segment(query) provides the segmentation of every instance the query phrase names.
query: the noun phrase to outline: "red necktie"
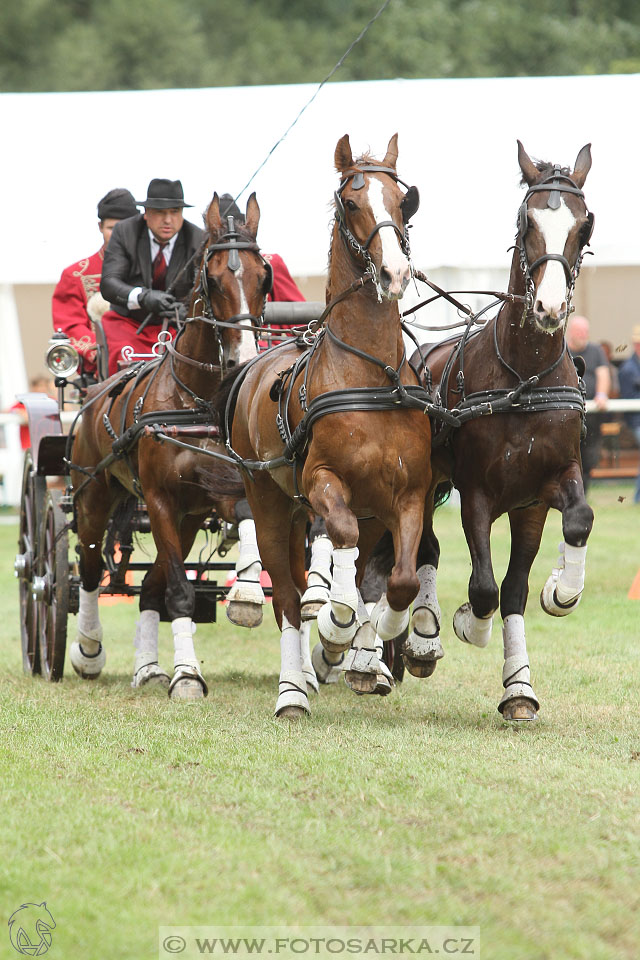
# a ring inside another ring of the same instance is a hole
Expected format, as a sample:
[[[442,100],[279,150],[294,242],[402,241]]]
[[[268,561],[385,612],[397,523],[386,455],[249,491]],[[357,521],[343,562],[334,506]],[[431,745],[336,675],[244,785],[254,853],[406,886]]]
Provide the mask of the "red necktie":
[[[152,267],[153,271],[152,288],[158,290],[165,290],[165,282],[167,269],[167,265],[164,256],[163,251],[167,243],[159,243],[159,250],[153,262]]]

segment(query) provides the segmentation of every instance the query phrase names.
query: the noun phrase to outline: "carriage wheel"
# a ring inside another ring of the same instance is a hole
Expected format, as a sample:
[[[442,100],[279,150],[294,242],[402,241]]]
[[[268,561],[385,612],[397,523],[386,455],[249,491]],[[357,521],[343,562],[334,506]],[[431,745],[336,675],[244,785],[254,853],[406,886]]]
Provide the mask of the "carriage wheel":
[[[43,502],[46,492],[46,478],[35,475],[31,450],[26,450],[25,455],[20,505],[18,552],[15,561],[14,569],[19,581],[19,596],[21,641],[24,672],[30,674],[39,674],[41,670],[38,636],[38,606],[33,594],[33,578],[36,572],[38,551],[38,531]]]
[[[34,592],[38,602],[38,622],[41,672],[48,681],[54,682],[62,679],[66,646],[70,583],[68,551],[69,547],[65,516],[59,506],[60,492],[49,491],[45,499],[42,515],[39,538],[38,575],[34,582]]]

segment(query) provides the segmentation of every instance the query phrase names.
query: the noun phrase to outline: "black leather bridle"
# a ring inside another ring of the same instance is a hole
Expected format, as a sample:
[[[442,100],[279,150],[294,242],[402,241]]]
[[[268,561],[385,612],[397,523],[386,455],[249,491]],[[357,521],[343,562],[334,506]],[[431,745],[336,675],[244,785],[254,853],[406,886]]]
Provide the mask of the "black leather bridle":
[[[381,228],[389,226],[393,228],[399,237],[401,248],[406,257],[410,260],[410,249],[408,233],[408,223],[419,207],[419,192],[417,186],[410,186],[398,176],[393,168],[372,164],[359,164],[355,170],[344,174],[338,189],[334,192],[335,208],[335,217],[340,233],[349,249],[364,260],[367,271],[377,284],[377,271],[369,252],[370,243]],[[342,194],[349,181],[353,180],[352,189],[359,190],[365,186],[364,172],[383,172],[406,188],[406,193],[401,203],[404,228],[402,231],[393,220],[389,219],[376,224],[364,243],[359,242],[347,225],[345,208]]]
[[[530,264],[526,253],[525,238],[529,226],[528,207],[528,200],[535,192],[550,191],[546,207],[557,210],[560,205],[560,193],[571,193],[584,200],[584,193],[569,176],[561,172],[561,167],[555,166],[552,174],[537,184],[530,186],[518,211],[516,245],[519,251],[520,266],[524,277],[526,292],[524,314],[528,314],[533,309],[535,284],[532,278],[533,271],[543,263],[553,260],[560,262],[564,270],[567,283],[567,316],[569,315],[572,297],[584,254],[584,247],[588,245],[592,235],[594,226],[594,214],[587,211],[587,221],[577,258],[572,267],[564,255],[550,253],[542,255]]]

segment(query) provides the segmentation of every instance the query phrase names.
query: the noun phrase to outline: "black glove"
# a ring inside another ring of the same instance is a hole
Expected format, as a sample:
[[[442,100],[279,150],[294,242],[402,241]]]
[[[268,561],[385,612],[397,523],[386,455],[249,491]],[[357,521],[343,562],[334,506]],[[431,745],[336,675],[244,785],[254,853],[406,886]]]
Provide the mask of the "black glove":
[[[158,315],[169,315],[178,303],[172,294],[160,290],[144,289],[138,296],[138,302],[139,306],[151,313]]]

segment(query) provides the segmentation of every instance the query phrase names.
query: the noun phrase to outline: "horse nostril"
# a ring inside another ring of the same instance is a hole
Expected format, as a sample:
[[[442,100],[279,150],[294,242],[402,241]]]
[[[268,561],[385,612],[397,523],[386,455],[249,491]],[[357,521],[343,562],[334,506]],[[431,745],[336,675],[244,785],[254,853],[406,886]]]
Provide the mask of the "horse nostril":
[[[383,265],[380,270],[380,278],[381,284],[384,288],[388,288],[391,284],[392,278],[390,271]]]
[[[232,359],[229,359],[227,366],[230,368],[235,367],[236,363],[236,361]]]

